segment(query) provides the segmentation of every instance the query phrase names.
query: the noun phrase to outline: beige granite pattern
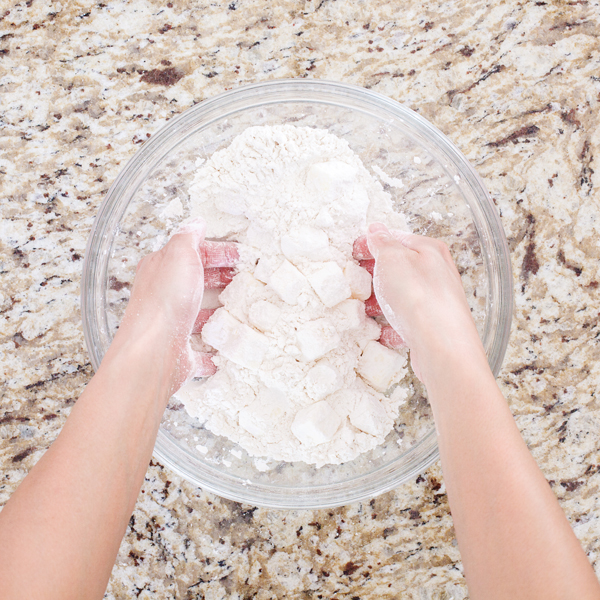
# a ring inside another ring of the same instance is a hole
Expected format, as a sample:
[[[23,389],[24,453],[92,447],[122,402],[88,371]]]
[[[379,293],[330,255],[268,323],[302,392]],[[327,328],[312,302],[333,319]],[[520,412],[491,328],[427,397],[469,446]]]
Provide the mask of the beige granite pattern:
[[[316,0],[113,1],[3,0],[0,4],[0,366],[2,398],[0,406],[0,502],[1,506],[56,436],[92,372],[83,341],[78,295],[82,261],[91,224],[107,189],[126,161],[169,117],[206,98],[246,83],[284,77],[314,77],[349,82],[376,90],[410,106],[447,134],[476,166],[496,202],[511,248],[515,286],[515,309],[511,342],[499,381],[525,438],[600,575],[600,296],[600,40],[600,0],[497,1],[467,0],[382,1]],[[468,597],[439,464],[409,484],[368,502],[331,510],[288,512],[251,508],[204,494],[158,464],[152,463],[113,572],[106,598],[260,599],[462,599]]]

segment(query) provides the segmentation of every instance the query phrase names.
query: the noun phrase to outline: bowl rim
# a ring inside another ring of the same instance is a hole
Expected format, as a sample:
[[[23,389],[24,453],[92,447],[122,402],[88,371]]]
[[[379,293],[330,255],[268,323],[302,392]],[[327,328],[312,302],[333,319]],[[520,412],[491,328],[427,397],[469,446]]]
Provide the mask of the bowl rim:
[[[467,201],[480,241],[490,288],[487,295],[486,328],[483,335],[490,366],[495,377],[500,370],[509,340],[513,305],[512,272],[509,249],[500,218],[480,176],[459,149],[436,127],[413,110],[382,94],[351,84],[319,79],[277,79],[242,86],[221,93],[196,104],[169,120],[128,160],[110,187],[98,211],[87,243],[81,282],[81,308],[85,341],[94,371],[99,367],[102,356],[92,333],[102,332],[108,340],[108,331],[99,326],[97,312],[93,310],[97,277],[106,281],[108,262],[106,241],[127,208],[129,201],[122,207],[118,202],[124,191],[137,183],[137,187],[128,195],[131,200],[147,174],[151,172],[165,156],[187,138],[216,119],[223,119],[223,108],[244,101],[241,110],[285,102],[326,102],[325,95],[331,98],[330,104],[340,106],[344,99],[388,111],[391,120],[398,120],[411,126],[411,135],[421,132],[426,135],[427,145],[433,145],[460,173],[477,201],[473,207]],[[296,495],[281,494],[281,486],[249,485],[240,477],[227,474],[205,465],[202,478],[198,477],[185,459],[185,450],[179,448],[178,463],[173,457],[175,444],[161,427],[153,453],[161,462],[195,485],[225,498],[258,506],[281,509],[312,509],[338,506],[370,498],[392,489],[422,472],[439,459],[439,452],[436,439],[431,444],[415,466],[411,462],[400,478],[390,468],[393,461],[368,475],[379,474],[380,478],[367,489],[347,489],[347,481],[329,486],[315,498],[310,494],[320,487],[294,488]],[[492,314],[506,316],[502,327],[497,327],[490,339],[490,310]],[[433,428],[415,447],[436,435]],[[497,271],[492,278],[490,271],[493,255]],[[278,95],[291,92],[296,96],[284,99]],[[490,298],[495,296],[496,304],[491,306]],[[346,108],[359,109],[346,103]],[[190,131],[192,121],[196,128]]]

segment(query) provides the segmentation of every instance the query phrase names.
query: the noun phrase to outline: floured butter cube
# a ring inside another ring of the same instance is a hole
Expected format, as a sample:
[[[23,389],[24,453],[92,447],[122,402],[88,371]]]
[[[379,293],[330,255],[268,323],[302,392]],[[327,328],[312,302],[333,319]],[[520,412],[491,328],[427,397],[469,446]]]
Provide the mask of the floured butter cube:
[[[380,400],[373,396],[365,394],[359,398],[354,408],[349,415],[350,421],[354,427],[364,432],[374,436],[380,436],[390,429],[392,423],[385,410]]]
[[[333,307],[351,296],[351,292],[350,285],[346,279],[342,270],[336,262],[330,261],[324,263],[312,273],[308,275],[308,281],[320,299],[326,307]]]
[[[341,388],[343,384],[342,378],[339,372],[325,361],[319,361],[315,366],[308,371],[304,380],[305,390],[308,396],[314,400],[318,401],[335,392]]]
[[[295,417],[291,427],[292,432],[300,442],[308,446],[315,446],[330,441],[336,433],[341,423],[341,418],[331,407],[326,401],[322,400],[300,410],[298,412]]]
[[[348,299],[339,303],[335,308],[335,318],[338,330],[345,331],[359,328],[364,323],[365,317],[365,310],[364,303],[356,299]]]
[[[308,361],[316,360],[335,348],[339,345],[340,337],[334,325],[329,319],[322,318],[300,325],[297,329],[297,339],[300,350],[304,359]]]
[[[249,433],[258,437],[263,436],[274,430],[279,424],[289,405],[283,393],[277,390],[265,388],[259,392],[257,399],[248,406],[240,410],[238,417],[239,425]]]
[[[381,331],[382,329],[381,325],[371,318],[365,318],[362,328],[360,337],[356,341],[362,352],[370,340],[379,340],[381,335]]]
[[[362,267],[351,261],[348,261],[344,269],[344,275],[349,284],[351,291],[351,297],[364,301],[370,297],[372,292],[372,278],[369,272]]]
[[[365,347],[358,361],[357,371],[361,377],[375,389],[382,392],[390,388],[390,386],[404,376],[406,372],[406,356],[387,348],[381,344],[375,341],[369,341]]]
[[[275,266],[272,261],[262,256],[258,261],[254,270],[254,276],[257,280],[267,284],[276,266],[278,266],[276,262]]]
[[[307,289],[307,280],[298,269],[287,260],[284,260],[283,264],[271,274],[269,281],[269,285],[282,300],[289,304],[293,305],[297,304],[299,295]]]
[[[203,341],[219,351],[224,357],[241,366],[251,369],[256,369],[260,366],[269,347],[268,339],[263,334],[256,331],[247,325],[239,321],[224,308],[220,308],[215,312],[204,326],[201,335]]]
[[[261,331],[271,331],[279,319],[281,310],[278,306],[266,300],[260,300],[250,306],[248,314],[248,319],[252,325]]]
[[[398,408],[406,403],[409,394],[408,389],[400,385],[395,387],[389,397],[391,406],[397,408]]]
[[[286,258],[291,262],[295,263],[299,260],[303,259],[316,260],[322,260],[328,256],[329,246],[329,240],[327,235],[324,231],[310,227],[303,226],[281,237],[281,249]]]
[[[245,316],[249,310],[248,299],[255,298],[264,289],[265,285],[254,277],[251,273],[245,272],[241,272],[235,275],[231,282],[221,293],[219,297],[220,301],[233,316],[241,320],[245,320]]]

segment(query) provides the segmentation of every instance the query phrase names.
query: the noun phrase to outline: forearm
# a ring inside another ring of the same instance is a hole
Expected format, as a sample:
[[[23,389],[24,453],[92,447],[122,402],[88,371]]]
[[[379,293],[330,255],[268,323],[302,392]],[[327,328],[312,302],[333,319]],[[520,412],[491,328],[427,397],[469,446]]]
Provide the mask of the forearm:
[[[505,400],[498,389],[482,351],[449,353],[428,373],[427,387],[435,418],[444,477],[466,576],[473,599],[569,599],[600,598],[600,588],[587,559],[546,481],[522,439]]]
[[[168,393],[161,353],[148,350],[158,343],[157,339],[140,339],[130,342],[122,335],[123,343],[114,343],[99,370],[78,401],[57,440],[26,478],[0,514],[0,598],[101,598],[145,474]]]

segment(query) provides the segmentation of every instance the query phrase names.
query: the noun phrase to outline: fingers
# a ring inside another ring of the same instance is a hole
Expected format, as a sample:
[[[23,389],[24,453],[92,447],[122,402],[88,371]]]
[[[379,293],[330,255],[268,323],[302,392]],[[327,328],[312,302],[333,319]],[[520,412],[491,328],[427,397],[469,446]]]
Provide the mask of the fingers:
[[[365,312],[367,316],[371,317],[382,316],[383,313],[377,300],[373,293],[365,302]]]
[[[201,333],[203,327],[215,311],[217,309],[201,309],[199,312],[193,327],[192,333],[197,334]]]
[[[359,260],[359,266],[360,266],[369,272],[369,273],[372,277],[374,273],[375,261],[374,259],[371,259],[367,260]]]
[[[174,233],[174,235],[187,234],[191,234],[197,236],[200,240],[204,239],[206,228],[206,224],[203,218],[195,218],[181,225]]]
[[[373,223],[368,226],[367,243],[370,253],[373,258],[377,259],[381,249],[393,239],[387,227],[381,223]]]
[[[204,285],[205,289],[222,288],[226,287],[232,280],[235,274],[235,269],[224,267],[222,268],[206,268],[204,271]]]
[[[372,257],[377,258],[380,250],[384,247],[392,243],[395,248],[400,249],[403,247],[414,249],[411,240],[414,236],[410,232],[396,230],[391,232],[383,223],[373,223],[369,225],[368,232],[366,237],[367,245]],[[394,243],[395,242],[400,242],[400,244]]]
[[[217,367],[214,363],[210,354],[199,352],[194,352],[195,364],[194,377],[208,377],[212,375],[217,371]]]
[[[398,349],[408,347],[405,341],[392,327],[388,325],[389,326],[383,326],[381,330],[381,335],[379,341],[382,344],[392,349]]]
[[[205,268],[204,273],[205,280],[204,285],[205,289],[224,288],[230,283],[235,274],[235,266],[239,259],[239,252],[236,244],[229,242],[223,242],[203,241],[199,247],[201,259]]]
[[[230,242],[205,241],[206,223],[202,218],[197,218],[187,222],[179,227],[175,232],[173,237],[183,235],[191,235],[196,242],[195,246],[198,250],[203,264],[205,268],[234,267],[239,259],[239,255],[237,244]]]
[[[205,268],[234,267],[237,263],[239,259],[239,252],[236,244],[229,242],[223,242],[203,241],[200,245],[199,250],[201,258]]]
[[[353,258],[359,261],[363,260],[374,259],[369,249],[367,241],[367,236],[361,236],[355,240],[353,247]]]
[[[188,222],[178,228],[169,241],[169,244],[181,242],[190,244],[192,247],[197,248],[202,242],[204,240],[206,225],[203,219],[199,218]]]
[[[369,226],[369,233],[356,239],[353,246],[353,258],[359,261],[368,260],[373,260],[374,256],[369,246],[369,234],[379,237],[384,236],[390,236],[385,241],[397,240],[407,247],[411,247],[412,245],[410,240],[414,237],[422,237],[416,236],[408,232],[399,230],[388,230],[386,226],[380,223],[374,223]]]

